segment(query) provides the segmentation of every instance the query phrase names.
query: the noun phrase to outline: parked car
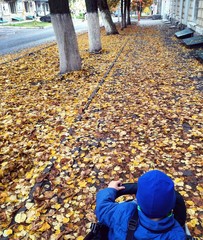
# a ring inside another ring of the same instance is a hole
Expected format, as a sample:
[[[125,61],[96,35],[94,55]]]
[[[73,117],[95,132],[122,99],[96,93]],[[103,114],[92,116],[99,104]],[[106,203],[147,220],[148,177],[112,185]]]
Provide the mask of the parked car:
[[[50,24],[51,20],[51,17],[49,13],[48,15],[47,15],[40,17],[40,21],[45,22],[49,22]]]

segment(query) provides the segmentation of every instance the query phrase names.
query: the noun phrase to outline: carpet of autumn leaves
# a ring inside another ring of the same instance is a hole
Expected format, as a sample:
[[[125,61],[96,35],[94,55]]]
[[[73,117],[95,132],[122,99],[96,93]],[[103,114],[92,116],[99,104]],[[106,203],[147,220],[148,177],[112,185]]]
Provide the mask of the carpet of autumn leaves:
[[[102,42],[103,50],[101,54],[93,55],[88,53],[88,38],[86,33],[78,36],[79,49],[83,62],[83,70],[59,76],[59,72],[57,47],[53,43],[14,55],[8,55],[2,58],[0,68],[1,79],[0,128],[0,237],[7,239],[83,239],[87,231],[91,221],[95,221],[94,211],[95,207],[95,195],[99,188],[104,187],[111,179],[121,179],[125,182],[134,182],[143,172],[156,168],[164,171],[173,178],[177,189],[183,196],[186,202],[188,226],[194,236],[201,238],[203,227],[202,197],[203,185],[202,177],[203,105],[202,92],[197,87],[198,81],[202,80],[203,67],[192,55],[192,49],[186,49],[174,35],[174,31],[165,25],[161,24],[154,26],[142,26],[133,25],[114,36],[106,36],[102,29]],[[9,61],[15,56],[15,61]]]

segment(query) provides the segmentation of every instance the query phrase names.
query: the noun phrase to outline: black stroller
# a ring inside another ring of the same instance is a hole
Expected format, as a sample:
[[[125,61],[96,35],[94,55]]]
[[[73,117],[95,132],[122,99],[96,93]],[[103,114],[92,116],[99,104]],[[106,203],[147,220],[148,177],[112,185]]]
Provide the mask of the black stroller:
[[[187,240],[191,240],[193,239],[188,228],[186,224],[186,208],[184,200],[180,193],[176,191],[176,202],[174,210],[173,208],[173,213],[175,218],[183,228],[186,234],[187,238]],[[86,236],[83,240],[108,240],[108,227],[98,222],[96,223],[92,223],[91,226],[91,230]],[[123,195],[136,195],[137,189],[137,183],[124,183],[126,184],[121,184],[126,187],[125,188],[124,190],[121,190],[117,192],[117,194],[116,198],[117,198]],[[134,226],[132,226],[128,227],[128,232],[126,240],[133,240],[133,234],[137,227],[138,221],[138,214],[136,214],[134,218],[136,219],[131,219]],[[127,201],[132,201],[133,199],[129,200]],[[131,234],[128,233],[131,231]],[[129,228],[133,227],[132,228],[132,229]]]

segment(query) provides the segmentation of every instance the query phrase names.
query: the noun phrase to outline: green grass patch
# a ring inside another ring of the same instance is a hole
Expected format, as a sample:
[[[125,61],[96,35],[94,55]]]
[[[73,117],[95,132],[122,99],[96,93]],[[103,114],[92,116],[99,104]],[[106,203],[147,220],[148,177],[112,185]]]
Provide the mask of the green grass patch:
[[[29,22],[13,23],[7,24],[3,26],[7,26],[20,27],[42,27],[51,26],[51,23],[43,22],[35,21],[31,21]]]

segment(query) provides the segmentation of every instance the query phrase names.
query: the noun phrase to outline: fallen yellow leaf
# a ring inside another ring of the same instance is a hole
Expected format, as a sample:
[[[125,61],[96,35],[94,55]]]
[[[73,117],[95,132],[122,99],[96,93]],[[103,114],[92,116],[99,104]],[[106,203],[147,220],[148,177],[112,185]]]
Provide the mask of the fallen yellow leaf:
[[[16,223],[20,223],[25,222],[25,221],[27,217],[25,213],[23,212],[18,213],[15,217],[15,221]]]
[[[43,232],[49,229],[50,229],[51,226],[46,222],[44,222],[40,229],[37,231]]]
[[[6,229],[8,230],[4,230],[3,235],[3,237],[7,237],[13,233],[13,230],[11,229]]]

